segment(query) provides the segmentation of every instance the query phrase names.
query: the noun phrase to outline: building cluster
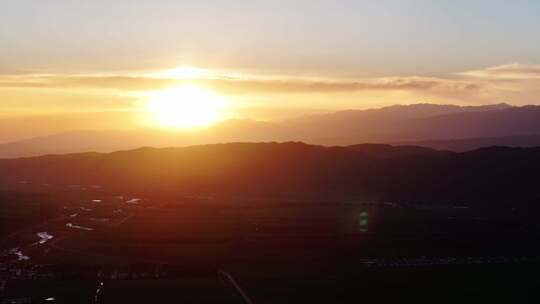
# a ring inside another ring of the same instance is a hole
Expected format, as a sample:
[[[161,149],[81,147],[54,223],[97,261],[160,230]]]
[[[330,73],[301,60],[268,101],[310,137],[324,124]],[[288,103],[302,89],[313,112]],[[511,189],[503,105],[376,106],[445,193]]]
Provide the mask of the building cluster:
[[[436,257],[404,258],[381,258],[363,259],[362,263],[369,267],[391,267],[395,268],[406,267],[420,267],[439,266],[462,265],[503,264],[526,263],[540,263],[540,256],[526,257],[512,257],[496,256],[472,257]]]

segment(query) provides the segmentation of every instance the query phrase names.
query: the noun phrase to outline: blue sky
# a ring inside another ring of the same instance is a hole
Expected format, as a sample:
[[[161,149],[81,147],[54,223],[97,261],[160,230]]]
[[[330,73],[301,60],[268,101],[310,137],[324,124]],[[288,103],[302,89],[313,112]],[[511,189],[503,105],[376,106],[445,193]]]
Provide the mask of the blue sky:
[[[313,1],[132,1],[2,0],[0,12],[0,72],[7,73],[30,70],[49,71],[99,71],[157,68],[163,68],[185,64],[214,68],[240,69],[337,76],[439,75],[515,62],[534,64],[540,62],[540,1],[406,1]]]

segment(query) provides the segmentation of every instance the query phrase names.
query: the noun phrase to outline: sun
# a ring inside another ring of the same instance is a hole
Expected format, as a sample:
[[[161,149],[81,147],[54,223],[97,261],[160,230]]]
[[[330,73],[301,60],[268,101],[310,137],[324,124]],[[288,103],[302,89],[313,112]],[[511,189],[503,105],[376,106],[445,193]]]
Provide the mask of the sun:
[[[218,95],[208,90],[194,86],[184,86],[157,92],[151,95],[146,106],[147,110],[151,113],[155,122],[162,126],[173,128],[196,128],[206,126],[218,121],[222,118],[221,111],[225,104],[224,100]]]

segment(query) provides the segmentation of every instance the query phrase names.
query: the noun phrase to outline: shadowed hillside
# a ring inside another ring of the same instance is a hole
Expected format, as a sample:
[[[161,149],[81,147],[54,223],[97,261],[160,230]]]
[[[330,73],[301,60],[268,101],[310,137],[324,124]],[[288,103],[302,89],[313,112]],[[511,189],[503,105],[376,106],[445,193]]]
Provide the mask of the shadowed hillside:
[[[410,142],[400,142],[395,144],[402,145],[411,145],[429,147],[434,149],[449,150],[458,152],[462,152],[476,149],[480,147],[498,146],[517,147],[533,147],[540,146],[540,135],[517,135],[513,136],[494,137],[456,139],[438,140],[412,141]]]
[[[444,152],[415,147],[396,147],[380,145],[360,145],[348,147],[326,147],[295,143],[233,143],[214,145],[159,149],[147,148],[103,154],[95,153],[49,156],[0,161],[1,181],[5,185],[26,181],[34,183],[99,185],[107,189],[127,191],[134,193],[167,195],[196,194],[218,194],[318,196],[322,195],[348,197],[360,196],[378,199],[404,199],[452,201],[458,200],[527,199],[537,198],[540,194],[540,184],[535,177],[540,168],[540,148],[486,148],[464,153]]]

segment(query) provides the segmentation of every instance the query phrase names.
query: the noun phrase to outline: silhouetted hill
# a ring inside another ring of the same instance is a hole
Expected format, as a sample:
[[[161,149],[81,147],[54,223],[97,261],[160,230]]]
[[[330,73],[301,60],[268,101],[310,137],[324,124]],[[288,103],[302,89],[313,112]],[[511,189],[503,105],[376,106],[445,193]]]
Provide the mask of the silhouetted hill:
[[[531,200],[540,198],[540,181],[536,178],[540,168],[540,148],[513,148],[493,147],[463,153],[441,152],[421,148],[362,145],[350,147],[327,147],[292,142],[288,143],[237,143],[162,149],[148,148],[104,154],[92,153],[50,156],[7,160],[0,160],[0,180],[4,187],[26,181],[36,184],[46,183],[65,186],[74,184],[99,185],[110,191],[143,195],[224,194],[231,195],[310,196],[361,197],[390,200],[433,200],[450,202]]]
[[[288,126],[303,136],[307,142],[330,145],[349,145],[361,142],[370,142],[387,143],[428,140],[436,140],[459,139],[481,137],[495,137],[540,134],[540,106],[510,107],[504,104],[492,106],[466,107],[428,105],[421,104],[406,106],[395,106],[376,110],[356,111],[346,111],[290,121]]]
[[[204,129],[188,131],[140,130],[126,131],[87,131],[73,132],[37,138],[0,145],[0,158],[43,155],[53,153],[74,153],[90,151],[110,152],[122,149],[132,149],[144,146],[162,147],[233,142],[301,141],[306,143],[329,146],[347,146],[359,143],[402,143],[406,145],[417,145],[447,150],[462,151],[492,145],[531,146],[537,145],[539,141],[534,136],[540,135],[540,106],[513,107],[506,104],[466,107],[447,105],[417,104],[415,105],[386,107],[381,109],[340,111],[335,113],[309,116],[281,122],[266,122],[247,120],[228,120]]]
[[[421,156],[447,156],[453,153],[449,151],[441,151],[429,148],[417,146],[406,145],[398,146],[394,146],[386,144],[359,144],[357,145],[348,146],[348,147],[362,153],[367,156],[371,157],[386,158],[398,157]]]
[[[314,115],[290,120],[290,124],[299,125],[324,124],[335,124],[338,126],[342,123],[346,125],[354,125],[360,122],[378,123],[383,121],[390,122],[431,117],[436,116],[453,114],[465,112],[481,112],[493,110],[498,110],[510,108],[510,105],[503,103],[491,105],[477,106],[438,105],[437,104],[421,103],[420,104],[402,105],[396,105],[374,109],[360,110],[351,110],[339,111],[334,113]]]
[[[401,142],[395,144],[400,145],[412,145],[426,147],[435,149],[456,151],[458,152],[462,152],[476,149],[480,147],[498,146],[515,147],[533,147],[540,146],[540,135],[517,135],[515,136],[492,137],[480,138],[474,138],[442,140],[429,140],[423,141]]]
[[[467,112],[423,118],[403,123],[399,127],[404,138],[423,140],[428,139],[446,139],[508,136],[525,135],[533,135],[540,134],[540,106],[526,106],[522,107],[513,107],[500,110],[496,110],[481,112]]]
[[[80,153],[89,151],[100,152],[110,152],[127,149],[133,149],[145,146],[162,147],[181,146],[227,142],[246,141],[267,141],[271,140],[282,141],[292,140],[296,136],[288,132],[281,126],[271,123],[248,120],[228,120],[206,129],[185,131],[179,130],[144,129],[117,131],[95,131],[87,130],[68,132],[2,144],[0,144],[0,158],[9,158],[35,156],[50,154]]]

